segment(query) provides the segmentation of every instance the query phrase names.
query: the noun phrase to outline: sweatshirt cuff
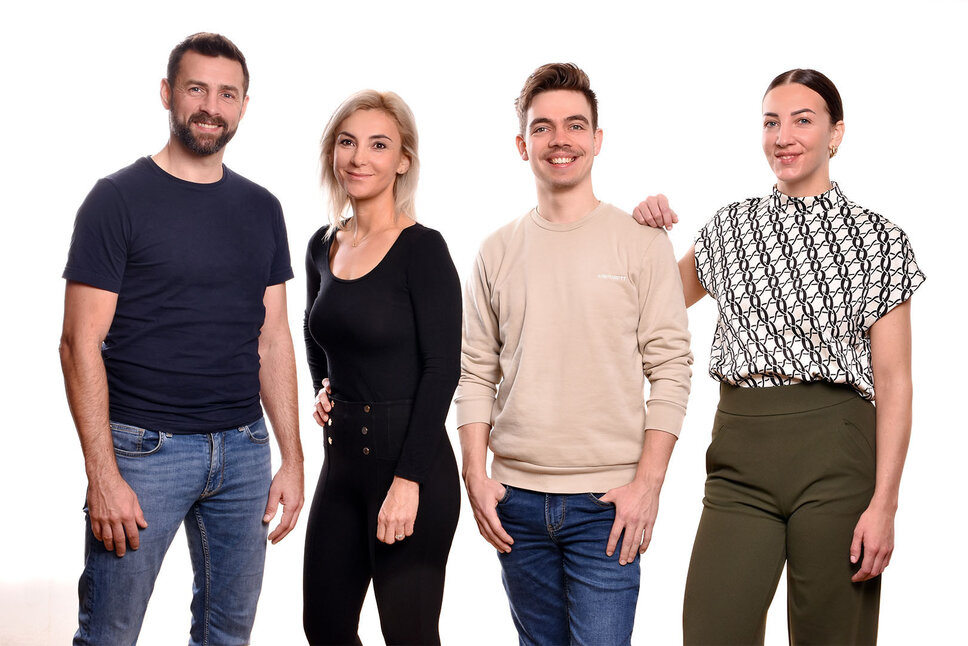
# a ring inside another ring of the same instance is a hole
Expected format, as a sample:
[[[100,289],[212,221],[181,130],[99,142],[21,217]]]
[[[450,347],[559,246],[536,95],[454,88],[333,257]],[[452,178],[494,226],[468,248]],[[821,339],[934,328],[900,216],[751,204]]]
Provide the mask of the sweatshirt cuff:
[[[685,408],[679,405],[664,401],[649,401],[647,407],[646,420],[645,429],[651,429],[665,431],[677,437],[679,436],[685,415]]]
[[[468,398],[458,398],[455,402],[455,409],[456,423],[458,428],[464,425],[472,423],[485,423],[491,426],[491,415],[493,406],[495,399],[491,396],[486,397]]]

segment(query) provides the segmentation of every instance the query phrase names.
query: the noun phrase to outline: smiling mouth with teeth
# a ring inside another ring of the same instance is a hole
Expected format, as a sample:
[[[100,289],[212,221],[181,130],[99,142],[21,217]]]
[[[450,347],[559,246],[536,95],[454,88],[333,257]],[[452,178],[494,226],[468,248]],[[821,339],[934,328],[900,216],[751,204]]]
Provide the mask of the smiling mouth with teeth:
[[[554,157],[549,160],[553,165],[558,165],[567,164],[575,161],[578,157]]]
[[[219,118],[204,117],[196,116],[189,121],[204,130],[211,130],[213,131],[217,129],[226,127],[225,121]]]

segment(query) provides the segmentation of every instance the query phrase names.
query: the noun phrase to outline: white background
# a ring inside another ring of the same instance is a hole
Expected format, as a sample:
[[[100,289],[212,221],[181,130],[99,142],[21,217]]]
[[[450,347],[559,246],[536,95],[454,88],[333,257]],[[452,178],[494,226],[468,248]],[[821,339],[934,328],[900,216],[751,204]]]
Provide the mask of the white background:
[[[943,644],[955,641],[964,607],[964,539],[958,506],[966,426],[961,416],[964,321],[956,264],[966,251],[964,184],[966,143],[963,35],[968,12],[965,2],[867,2],[629,3],[623,8],[608,2],[381,3],[184,2],[32,4],[30,9],[6,7],[0,30],[3,210],[0,256],[6,281],[2,320],[4,421],[0,467],[3,513],[0,548],[0,644],[64,644],[76,626],[76,581],[82,566],[84,474],[81,453],[65,401],[57,354],[62,312],[62,272],[76,209],[97,179],[163,147],[169,130],[157,93],[170,49],[189,33],[207,29],[229,35],[248,56],[252,79],[248,112],[224,160],[229,166],[274,191],[285,207],[296,278],[289,283],[291,323],[298,350],[308,505],[321,462],[321,437],[310,417],[311,387],[300,348],[304,287],[302,263],[307,236],[325,220],[325,204],[318,186],[318,138],[329,115],[346,95],[365,87],[396,90],[412,105],[420,127],[423,170],[417,205],[420,220],[442,232],[464,278],[483,235],[534,206],[533,178],[512,145],[517,126],[512,103],[527,75],[545,61],[574,61],[588,72],[600,99],[604,144],[594,172],[597,196],[628,210],[653,191],[669,194],[683,221],[671,235],[678,254],[686,250],[696,229],[724,202],[767,193],[774,180],[760,150],[760,97],[775,74],[793,67],[817,67],[837,83],[846,103],[846,136],[831,173],[850,198],[889,217],[907,231],[928,280],[914,298],[915,423],[897,519],[897,551],[884,580],[880,644]],[[654,542],[644,558],[634,643],[679,643],[682,588],[702,497],[704,453],[716,400],[716,385],[704,374],[716,311],[709,299],[690,310],[696,365],[690,410],[667,477]],[[481,540],[465,503],[451,558],[440,632],[448,644],[512,644],[515,638],[493,551]],[[252,639],[255,644],[302,644],[300,582],[305,516],[282,544],[269,547],[264,588]],[[141,644],[183,643],[187,640],[191,575],[185,541],[179,536],[167,557],[145,620]],[[786,643],[782,582],[768,628],[768,644]],[[382,643],[375,608],[369,600],[360,623],[365,643]]]

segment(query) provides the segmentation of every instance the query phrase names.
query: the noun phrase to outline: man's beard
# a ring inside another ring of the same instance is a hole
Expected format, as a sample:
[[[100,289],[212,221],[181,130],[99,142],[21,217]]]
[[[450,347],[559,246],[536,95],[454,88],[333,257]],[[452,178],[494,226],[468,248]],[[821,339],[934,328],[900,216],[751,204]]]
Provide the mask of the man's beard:
[[[233,137],[236,130],[229,130],[225,121],[219,117],[210,117],[200,112],[196,112],[184,123],[178,121],[172,109],[170,113],[171,133],[191,151],[198,155],[206,156],[219,152]],[[208,137],[201,139],[195,136],[190,127],[192,123],[197,121],[217,124],[222,127],[221,135],[216,138]]]

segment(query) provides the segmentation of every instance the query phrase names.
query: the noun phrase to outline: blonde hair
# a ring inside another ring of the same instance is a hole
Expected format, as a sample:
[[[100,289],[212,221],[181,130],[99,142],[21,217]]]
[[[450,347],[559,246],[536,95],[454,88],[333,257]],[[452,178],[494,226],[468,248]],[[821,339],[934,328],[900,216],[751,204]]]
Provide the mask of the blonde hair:
[[[394,183],[395,214],[403,214],[415,220],[415,195],[419,175],[418,138],[415,119],[408,105],[396,93],[364,90],[354,94],[344,101],[334,113],[325,128],[321,140],[321,153],[320,158],[322,166],[321,181],[324,188],[328,193],[331,207],[329,217],[331,223],[330,232],[343,229],[349,217],[346,213],[350,205],[349,197],[340,184],[333,170],[333,158],[338,127],[357,110],[380,110],[393,119],[400,132],[403,155],[409,159],[409,168],[406,172],[397,176]]]

